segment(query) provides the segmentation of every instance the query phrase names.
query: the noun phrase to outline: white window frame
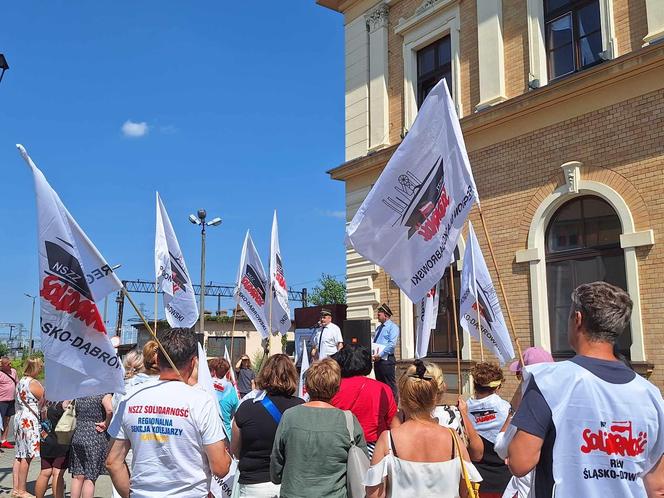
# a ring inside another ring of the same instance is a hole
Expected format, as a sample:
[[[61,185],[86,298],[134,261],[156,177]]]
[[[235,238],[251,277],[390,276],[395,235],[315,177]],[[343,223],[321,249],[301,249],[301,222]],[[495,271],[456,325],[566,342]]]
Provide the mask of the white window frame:
[[[417,51],[448,35],[450,36],[452,67],[452,79],[450,91],[457,108],[458,115],[462,118],[463,114],[460,103],[460,69],[459,38],[460,28],[458,0],[439,0],[435,2],[426,2],[409,20],[403,20],[395,27],[395,33],[403,37],[404,83],[404,127],[403,132],[407,132],[411,128],[417,114]]]
[[[529,87],[532,89],[548,85],[548,69],[546,51],[544,13],[544,0],[527,0],[528,39],[529,45]],[[602,40],[602,59],[609,60],[616,58],[619,54],[616,39],[612,0],[599,0]]]
[[[579,196],[592,195],[600,197],[612,206],[621,221],[622,231],[620,239],[624,254],[627,283],[627,290],[633,302],[631,321],[632,344],[630,351],[632,361],[642,362],[646,361],[642,320],[638,263],[636,252],[637,247],[652,245],[654,241],[654,234],[652,229],[637,232],[631,212],[628,205],[620,194],[607,185],[600,182],[575,178],[573,189],[564,184],[543,200],[534,214],[528,236],[527,249],[516,252],[516,263],[530,262],[530,282],[532,302],[532,319],[534,344],[547,350],[551,351],[545,249],[545,236],[547,227],[558,209],[565,203]]]

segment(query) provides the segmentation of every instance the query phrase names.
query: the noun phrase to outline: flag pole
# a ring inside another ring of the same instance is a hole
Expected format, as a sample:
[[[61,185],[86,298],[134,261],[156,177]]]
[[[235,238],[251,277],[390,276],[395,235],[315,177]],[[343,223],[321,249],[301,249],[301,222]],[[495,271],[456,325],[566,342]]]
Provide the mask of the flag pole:
[[[234,337],[235,329],[236,325],[237,313],[239,306],[239,304],[236,304],[236,306],[233,312],[233,319],[231,333],[230,339],[231,337],[230,352],[230,358],[232,362],[233,360],[233,349]],[[234,368],[234,365],[231,365],[231,368]]]
[[[150,333],[164,355],[171,367],[178,375],[183,382],[184,380],[179,371],[173,362],[169,354],[165,350],[161,342],[157,337],[155,331],[153,331],[145,317],[135,303],[126,288],[123,285],[122,291],[125,296],[128,300]]]
[[[154,328],[155,334],[157,330],[158,308],[158,276],[155,280],[154,312]]]
[[[461,355],[459,335],[458,324],[458,319],[456,309],[456,299],[454,282],[453,271],[453,267],[452,263],[449,267],[450,281],[450,286],[452,298],[452,303],[454,326],[456,345],[457,372],[458,376],[458,383],[459,395],[463,395],[463,384],[461,374]],[[440,295],[438,297],[440,301]]]
[[[479,202],[477,205],[480,218],[487,241],[489,249],[494,266],[505,305],[512,334],[512,337],[517,347],[518,355],[522,365],[524,364],[522,351],[519,339],[517,335],[507,297],[498,266],[491,240],[483,214]]]

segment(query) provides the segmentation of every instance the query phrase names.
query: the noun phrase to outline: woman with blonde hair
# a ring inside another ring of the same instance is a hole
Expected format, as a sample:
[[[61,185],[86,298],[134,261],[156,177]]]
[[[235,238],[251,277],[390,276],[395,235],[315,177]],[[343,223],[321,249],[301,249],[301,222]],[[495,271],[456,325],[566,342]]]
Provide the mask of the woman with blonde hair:
[[[43,362],[41,358],[29,358],[23,375],[16,385],[15,391],[16,399],[15,406],[14,429],[16,442],[15,447],[15,459],[13,467],[13,488],[10,496],[22,498],[33,496],[26,491],[27,476],[32,459],[40,456],[40,421],[38,404],[44,394],[43,386],[36,378],[41,372],[43,368]]]
[[[313,363],[306,372],[305,385],[311,401],[287,411],[282,418],[275,437],[270,466],[270,471],[272,482],[281,484],[280,498],[306,498],[310,497],[347,498],[346,476],[348,456],[351,445],[351,436],[355,445],[368,453],[362,426],[351,412],[337,409],[330,402],[339,389],[341,381],[341,372],[339,364],[330,357]],[[350,417],[353,434],[349,434],[347,418]]]
[[[400,403],[406,418],[405,422],[397,428],[383,432],[376,445],[366,480],[368,498],[411,496],[437,496],[443,498],[467,497],[467,489],[464,477],[464,469],[472,482],[481,482],[481,477],[469,459],[468,451],[459,441],[455,431],[446,427],[442,427],[432,415],[439,392],[439,385],[433,377],[427,374],[427,368],[421,360],[416,360],[401,376],[398,383]]]
[[[283,354],[276,354],[267,359],[256,380],[257,388],[263,390],[252,399],[248,399],[238,406],[232,425],[231,451],[239,461],[238,468],[240,472],[239,483],[239,496],[257,498],[279,496],[280,486],[270,481],[270,457],[277,428],[283,414],[304,401],[296,395],[298,378],[296,369],[291,359]],[[227,369],[227,362],[222,366]]]

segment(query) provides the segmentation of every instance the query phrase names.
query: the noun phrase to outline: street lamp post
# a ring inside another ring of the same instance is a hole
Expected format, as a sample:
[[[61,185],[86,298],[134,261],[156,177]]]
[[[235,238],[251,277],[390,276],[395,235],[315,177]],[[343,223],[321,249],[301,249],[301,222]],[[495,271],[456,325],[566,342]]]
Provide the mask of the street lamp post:
[[[198,209],[197,216],[189,215],[189,219],[191,223],[201,226],[201,266],[200,293],[199,304],[200,308],[199,333],[204,334],[205,296],[205,253],[206,231],[206,226],[217,226],[221,224],[222,220],[221,218],[217,217],[207,222],[206,221],[207,212],[203,209]]]
[[[25,296],[31,299],[32,299],[32,312],[30,328],[29,337],[29,355],[32,355],[33,349],[33,333],[34,317],[36,297],[29,294],[25,293]]]

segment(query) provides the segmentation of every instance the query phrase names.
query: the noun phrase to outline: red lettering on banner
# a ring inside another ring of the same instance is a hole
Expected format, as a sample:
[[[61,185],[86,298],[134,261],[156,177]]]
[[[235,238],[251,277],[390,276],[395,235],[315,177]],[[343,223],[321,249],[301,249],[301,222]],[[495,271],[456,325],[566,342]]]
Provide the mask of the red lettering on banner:
[[[86,325],[91,326],[99,332],[106,333],[103,321],[95,303],[82,296],[79,292],[65,283],[61,282],[57,276],[49,275],[44,278],[40,292],[40,296],[46,300],[54,306],[56,310],[65,312],[84,322]]]
[[[439,231],[442,220],[445,216],[448,207],[450,203],[450,199],[446,192],[445,186],[443,187],[439,198],[436,204],[432,209],[429,204],[430,213],[428,213],[428,217],[422,224],[418,226],[418,233],[427,241],[431,240]]]
[[[644,452],[647,441],[647,434],[644,432],[639,432],[638,437],[633,437],[632,430],[632,421],[627,422],[614,422],[608,429],[606,428],[593,432],[589,429],[585,429],[582,434],[584,444],[579,448],[582,452],[587,454],[593,451],[599,451],[609,455],[618,454],[622,456],[638,456]]]
[[[241,282],[243,286],[256,302],[260,306],[264,305],[264,300],[260,293],[251,282],[246,275],[242,278]]]

